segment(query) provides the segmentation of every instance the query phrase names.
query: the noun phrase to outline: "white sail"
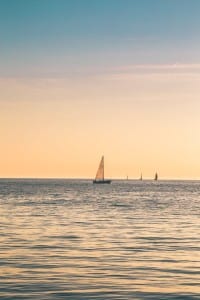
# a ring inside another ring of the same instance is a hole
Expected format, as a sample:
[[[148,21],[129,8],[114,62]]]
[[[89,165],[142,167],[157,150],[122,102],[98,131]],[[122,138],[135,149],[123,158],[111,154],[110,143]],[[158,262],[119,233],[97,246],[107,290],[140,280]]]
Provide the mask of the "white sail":
[[[95,180],[104,180],[104,156],[102,156],[99,166],[99,167],[96,174]]]

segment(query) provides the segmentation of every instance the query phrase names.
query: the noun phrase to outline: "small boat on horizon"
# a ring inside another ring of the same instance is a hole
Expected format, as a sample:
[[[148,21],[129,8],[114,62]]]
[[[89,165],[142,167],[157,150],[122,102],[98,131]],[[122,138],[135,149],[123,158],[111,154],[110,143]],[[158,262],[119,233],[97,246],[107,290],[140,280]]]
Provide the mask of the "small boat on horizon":
[[[154,179],[156,182],[158,179],[158,175],[156,171]]]
[[[143,179],[142,174],[141,172],[140,180],[142,181]]]
[[[109,179],[105,179],[104,176],[104,156],[102,156],[98,169],[96,175],[95,179],[93,180],[93,184],[110,184],[111,182],[111,180]]]

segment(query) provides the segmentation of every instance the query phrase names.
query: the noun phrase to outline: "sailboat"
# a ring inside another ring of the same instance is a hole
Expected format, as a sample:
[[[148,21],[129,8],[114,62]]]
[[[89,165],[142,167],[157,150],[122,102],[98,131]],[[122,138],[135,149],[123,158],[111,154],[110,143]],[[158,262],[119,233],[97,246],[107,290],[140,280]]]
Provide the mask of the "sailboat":
[[[142,181],[143,179],[142,174],[141,172],[140,180]]]
[[[104,156],[102,156],[98,169],[96,175],[95,180],[93,180],[93,184],[110,184],[111,182],[112,181],[108,179],[104,179]]]
[[[158,174],[156,172],[155,175],[154,180],[157,181],[158,179]]]

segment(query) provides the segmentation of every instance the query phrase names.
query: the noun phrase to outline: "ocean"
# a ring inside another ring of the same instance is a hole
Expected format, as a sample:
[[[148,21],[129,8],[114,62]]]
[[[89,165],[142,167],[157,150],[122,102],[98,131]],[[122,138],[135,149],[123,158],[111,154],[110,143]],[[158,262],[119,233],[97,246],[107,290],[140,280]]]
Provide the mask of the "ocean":
[[[138,181],[134,180],[114,181],[109,185],[94,185],[88,180],[43,179],[0,179],[0,299],[20,300],[24,299],[55,300],[59,299],[82,300],[96,299],[101,300],[150,299],[154,300],[175,299],[200,299],[200,181]]]

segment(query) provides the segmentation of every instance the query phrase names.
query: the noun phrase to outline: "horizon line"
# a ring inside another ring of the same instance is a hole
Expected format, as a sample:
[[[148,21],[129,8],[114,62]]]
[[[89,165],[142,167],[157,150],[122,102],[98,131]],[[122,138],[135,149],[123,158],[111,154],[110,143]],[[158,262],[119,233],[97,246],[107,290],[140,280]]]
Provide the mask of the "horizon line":
[[[84,180],[91,181],[95,178],[73,177],[0,177],[0,180],[18,180],[22,179],[39,180],[56,180]],[[114,178],[107,178],[113,181],[150,181],[155,181],[154,178],[144,178],[141,180],[139,179],[141,178],[128,178],[128,179],[125,177],[121,178],[118,177]],[[158,181],[200,181],[200,178],[159,178]]]

